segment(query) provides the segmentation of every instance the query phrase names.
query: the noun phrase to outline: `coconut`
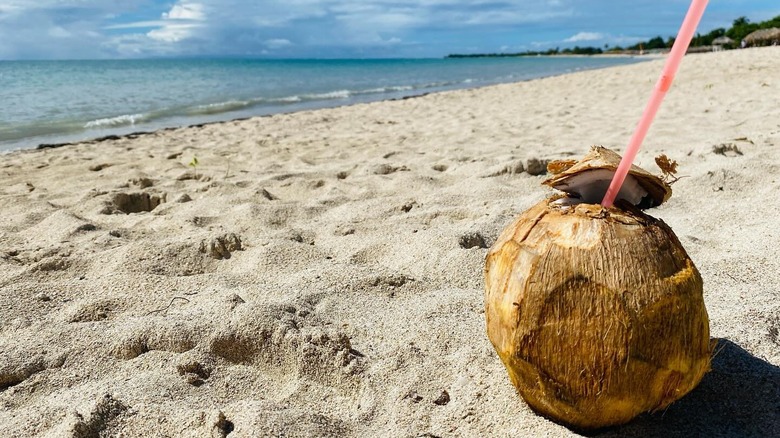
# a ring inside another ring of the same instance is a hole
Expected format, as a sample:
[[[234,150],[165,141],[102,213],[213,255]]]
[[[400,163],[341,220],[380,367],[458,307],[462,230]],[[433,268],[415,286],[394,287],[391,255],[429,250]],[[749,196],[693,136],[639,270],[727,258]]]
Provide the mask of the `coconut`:
[[[551,169],[559,172],[544,183],[564,191],[534,205],[505,229],[487,255],[485,304],[488,336],[507,369],[511,382],[534,411],[575,429],[594,429],[625,423],[641,413],[663,409],[692,390],[709,369],[711,352],[708,315],[703,300],[702,278],[672,230],[665,223],[644,213],[639,208],[663,203],[672,193],[666,182],[635,166],[631,170],[613,208],[604,208],[599,204],[621,157],[607,149],[596,147],[579,163],[551,163]]]

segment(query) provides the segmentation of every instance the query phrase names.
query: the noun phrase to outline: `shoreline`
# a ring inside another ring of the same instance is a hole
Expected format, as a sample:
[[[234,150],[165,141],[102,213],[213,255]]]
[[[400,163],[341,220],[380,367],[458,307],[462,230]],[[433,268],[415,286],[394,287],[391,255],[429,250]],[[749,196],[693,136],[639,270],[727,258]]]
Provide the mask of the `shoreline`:
[[[495,79],[479,81],[474,85],[470,79],[462,83],[437,86],[429,90],[423,89],[400,91],[389,91],[385,96],[358,93],[345,98],[346,102],[341,102],[337,99],[317,100],[267,106],[263,104],[249,105],[245,108],[210,114],[192,115],[173,115],[165,119],[135,123],[123,126],[97,128],[93,134],[88,134],[88,131],[35,136],[14,140],[7,140],[1,143],[2,153],[19,150],[58,147],[85,142],[97,142],[101,140],[150,133],[162,130],[195,127],[213,123],[222,123],[259,117],[265,117],[277,114],[290,114],[299,112],[356,105],[367,103],[413,98],[430,94],[457,90],[476,89],[500,84],[513,83],[575,73],[580,71],[597,70],[614,66],[585,66],[576,70],[548,75],[544,74],[526,79],[517,79],[508,81]],[[626,59],[633,59],[635,63],[650,60],[646,58],[627,56]],[[579,56],[562,56],[558,58],[582,58]]]
[[[435,92],[428,92],[396,98],[386,99],[368,102],[360,102],[310,109],[303,109],[295,111],[285,112],[278,112],[261,115],[206,122],[180,126],[164,127],[147,131],[137,131],[126,134],[111,135],[107,135],[81,141],[66,142],[58,143],[43,143],[31,148],[18,149],[7,151],[8,153],[26,150],[35,150],[52,149],[83,144],[98,144],[107,141],[134,139],[145,136],[154,135],[161,132],[172,131],[183,129],[200,128],[210,125],[218,125],[237,122],[241,122],[259,118],[265,118],[272,117],[276,115],[290,115],[310,111],[317,111],[335,108],[350,107],[370,103],[413,99],[422,97],[436,93],[444,93],[451,90],[446,90]],[[484,87],[488,87],[492,85],[484,85]],[[482,87],[476,87],[472,89],[478,89]]]
[[[663,61],[649,62],[400,99],[170,129],[54,148],[22,150],[0,156],[0,436],[122,435],[132,438],[158,435],[200,437],[230,431],[238,436],[583,436],[534,413],[518,395],[485,332],[484,271],[487,250],[515,217],[553,192],[543,184],[544,160],[580,159],[594,143],[622,152],[655,84]],[[688,436],[769,436],[780,428],[780,321],[780,219],[773,212],[780,211],[780,106],[780,46],[686,57],[635,162],[656,175],[655,157],[663,153],[680,165],[670,200],[646,213],[668,224],[702,276],[711,337],[719,341],[711,368],[697,388],[664,410],[603,432],[607,437]]]
[[[160,133],[185,129],[201,128],[205,126],[226,124],[236,122],[241,122],[261,118],[268,118],[277,115],[290,115],[310,111],[317,111],[335,108],[349,107],[374,102],[360,102],[314,109],[304,109],[296,111],[284,112],[279,112],[270,114],[236,118],[178,126],[165,127],[144,131],[136,131],[125,134],[110,134],[84,140],[68,142],[54,143],[41,143],[33,147],[8,150],[0,152],[0,155],[21,152],[37,151],[49,149],[56,149],[64,147],[85,144],[93,145],[109,141],[124,140],[131,140],[146,136],[153,135]],[[443,93],[448,91],[441,91],[439,92],[428,92],[416,95],[412,95],[400,98],[396,98],[374,101],[375,102],[387,102],[399,100],[404,100],[422,97],[434,93]],[[485,85],[486,88],[491,85]],[[482,87],[474,87],[477,89]]]

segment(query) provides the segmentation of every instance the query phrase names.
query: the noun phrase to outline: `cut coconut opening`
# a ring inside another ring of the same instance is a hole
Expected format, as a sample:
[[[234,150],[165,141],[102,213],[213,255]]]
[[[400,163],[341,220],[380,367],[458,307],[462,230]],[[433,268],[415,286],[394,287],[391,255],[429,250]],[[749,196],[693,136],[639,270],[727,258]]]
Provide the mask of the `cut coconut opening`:
[[[568,196],[556,200],[554,204],[565,206],[583,203],[590,204],[597,204],[601,203],[614,176],[616,170],[604,169],[592,169],[573,175],[552,186],[556,189],[563,192]],[[624,200],[639,208],[648,208],[654,205],[653,199],[649,194],[640,184],[637,178],[629,173],[614,201]]]

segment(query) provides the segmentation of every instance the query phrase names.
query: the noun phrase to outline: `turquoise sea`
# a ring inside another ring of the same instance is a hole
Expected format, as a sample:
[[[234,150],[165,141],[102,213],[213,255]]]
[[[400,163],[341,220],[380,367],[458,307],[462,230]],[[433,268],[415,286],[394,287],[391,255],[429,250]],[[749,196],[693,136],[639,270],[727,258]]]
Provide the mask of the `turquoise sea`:
[[[34,147],[40,144],[77,141],[103,136],[285,112],[396,98],[446,90],[525,80],[581,70],[607,67],[640,61],[631,58],[586,57],[523,57],[517,58],[331,60],[158,59],[154,60],[38,61],[0,61],[0,151]]]

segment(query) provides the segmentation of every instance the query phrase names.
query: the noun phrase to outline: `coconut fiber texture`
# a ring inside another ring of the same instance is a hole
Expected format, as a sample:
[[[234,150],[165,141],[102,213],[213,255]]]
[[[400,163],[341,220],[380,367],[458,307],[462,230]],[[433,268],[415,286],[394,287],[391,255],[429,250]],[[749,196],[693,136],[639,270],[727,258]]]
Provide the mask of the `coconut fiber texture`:
[[[552,198],[536,204],[505,229],[488,254],[486,266],[486,314],[488,335],[521,395],[535,411],[576,429],[594,429],[628,422],[640,413],[664,408],[693,389],[709,369],[711,352],[708,317],[703,300],[701,276],[672,231],[666,224],[637,210],[605,209],[598,205],[580,204],[574,207],[558,207]]]

